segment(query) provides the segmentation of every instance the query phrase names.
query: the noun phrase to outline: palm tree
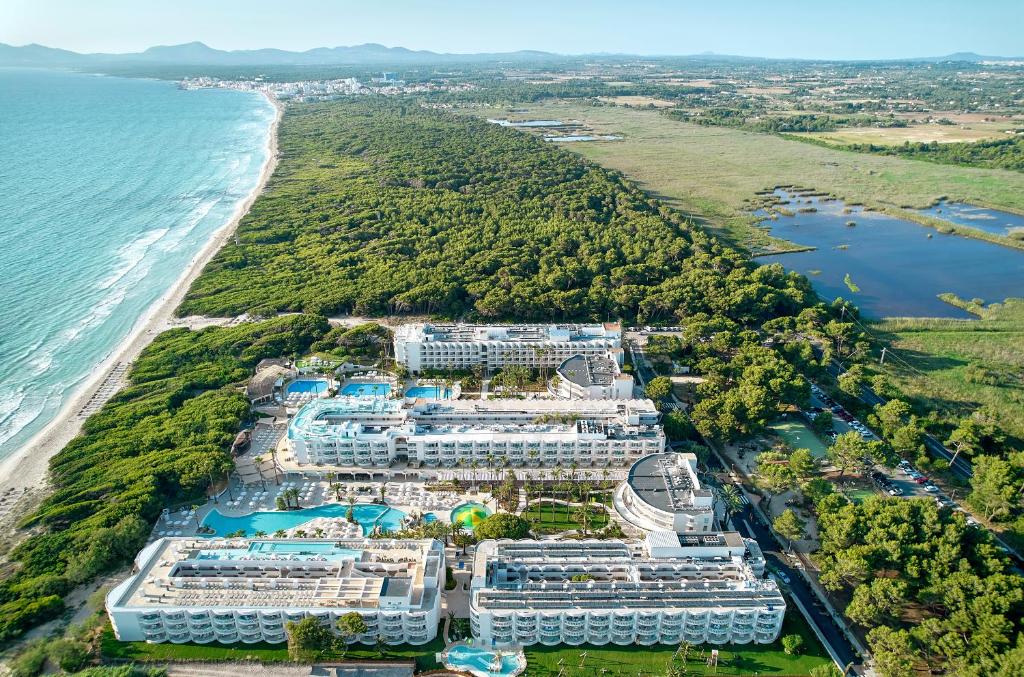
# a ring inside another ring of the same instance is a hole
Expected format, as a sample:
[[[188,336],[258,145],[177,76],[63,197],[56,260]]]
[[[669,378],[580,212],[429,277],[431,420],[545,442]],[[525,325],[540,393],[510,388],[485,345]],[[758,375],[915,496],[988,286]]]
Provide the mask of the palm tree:
[[[272,463],[272,467],[274,472],[274,476],[275,484],[279,486],[281,482],[278,470],[278,466],[276,454],[276,449],[271,448],[269,452],[271,457]]]
[[[323,538],[324,534],[324,529],[320,527],[316,527],[314,530],[314,537],[320,539],[318,538]]]
[[[356,499],[354,496],[350,495],[347,500],[348,502],[348,509],[346,512],[346,518],[349,523],[354,523],[354,507],[356,503]]]
[[[306,536],[306,531],[302,529],[297,529],[294,533],[295,537],[298,538],[305,538]]]
[[[198,504],[194,504],[190,507],[193,513],[193,517],[196,523],[197,529],[201,526],[199,518],[198,511],[201,506]]]
[[[266,532],[261,530],[258,530],[254,532],[254,537],[257,538],[263,538],[267,536]]]
[[[584,504],[579,506],[576,510],[575,515],[577,521],[581,526],[583,535],[587,537],[590,517],[590,509],[588,505]]]
[[[475,459],[470,462],[470,467],[472,475],[472,485],[474,489],[474,493],[477,489],[477,471],[479,467],[479,464]]]
[[[725,509],[725,521],[728,521],[731,515],[740,510],[743,504],[742,499],[742,495],[738,489],[732,484],[727,484],[721,488],[721,496]]]
[[[602,480],[606,487],[610,474],[608,469],[607,468],[603,468],[601,473],[602,479]]]
[[[262,469],[262,465],[264,458],[261,456],[256,456],[253,458],[253,462],[258,472],[262,486],[263,490],[266,490],[266,483],[264,478]]]
[[[451,523],[451,528],[452,544],[458,548],[458,542],[461,537],[464,533],[465,529],[462,523],[458,521]]]
[[[385,504],[386,488],[386,484],[382,483],[379,488],[379,500],[381,504]]]
[[[286,534],[285,530],[281,529],[279,529],[274,532],[274,537],[277,538],[285,538]]]

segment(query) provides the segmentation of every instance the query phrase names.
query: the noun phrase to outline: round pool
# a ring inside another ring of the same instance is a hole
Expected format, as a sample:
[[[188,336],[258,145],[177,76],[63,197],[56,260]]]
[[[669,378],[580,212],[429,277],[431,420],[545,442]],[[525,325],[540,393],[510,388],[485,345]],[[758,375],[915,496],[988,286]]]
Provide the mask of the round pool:
[[[461,524],[463,528],[470,530],[474,529],[477,525],[491,514],[490,510],[482,504],[474,502],[467,502],[456,507],[451,511],[450,520],[452,524]]]

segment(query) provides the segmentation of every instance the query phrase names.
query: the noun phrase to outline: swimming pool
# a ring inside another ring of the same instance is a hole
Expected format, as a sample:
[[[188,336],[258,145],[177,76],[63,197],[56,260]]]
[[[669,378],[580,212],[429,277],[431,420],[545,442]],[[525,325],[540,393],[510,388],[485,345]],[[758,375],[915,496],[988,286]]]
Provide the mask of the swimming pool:
[[[358,397],[385,397],[389,395],[391,391],[391,386],[387,383],[349,383],[342,388],[341,393],[342,395]]]
[[[462,645],[457,645],[451,647],[446,653],[444,662],[447,667],[472,673],[478,677],[505,677],[520,673],[525,666],[525,658],[517,654],[501,653],[500,666],[495,664],[498,653],[478,647]]]
[[[479,503],[473,502],[467,502],[456,507],[451,511],[450,520],[452,524],[459,523],[467,530],[471,530],[491,514],[490,510],[485,506]]]
[[[357,559],[361,557],[363,550],[338,547],[334,542],[300,543],[281,543],[269,541],[258,541],[250,544],[247,550],[237,549],[217,549],[201,550],[195,558],[199,560],[250,560],[268,557],[276,557],[285,556],[291,559],[301,560],[320,559],[336,560],[347,559]]]
[[[329,386],[328,381],[321,379],[300,379],[292,382],[288,385],[286,390],[287,394],[307,394],[318,395],[326,392]]]
[[[243,529],[246,536],[253,536],[258,530],[270,535],[279,530],[288,530],[319,517],[345,519],[349,506],[342,504],[327,504],[322,506],[290,511],[259,511],[238,517],[226,516],[215,509],[207,515],[201,524],[214,530],[214,536],[220,536]],[[362,527],[363,535],[368,535],[378,523],[386,531],[396,531],[402,528],[402,521],[406,516],[404,512],[388,506],[373,504],[358,504],[353,507],[353,517]]]
[[[450,399],[452,395],[451,389],[443,388],[440,386],[416,386],[408,388],[405,392],[405,396],[411,398],[444,399]]]

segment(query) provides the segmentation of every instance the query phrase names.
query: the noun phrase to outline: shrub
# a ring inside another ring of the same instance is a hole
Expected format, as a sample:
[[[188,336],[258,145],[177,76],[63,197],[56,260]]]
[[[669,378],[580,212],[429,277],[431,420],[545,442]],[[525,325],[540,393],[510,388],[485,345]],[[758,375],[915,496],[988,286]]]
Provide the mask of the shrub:
[[[522,539],[528,537],[530,532],[530,525],[528,521],[520,516],[504,513],[499,513],[487,517],[474,528],[474,535],[478,541],[493,539]]]

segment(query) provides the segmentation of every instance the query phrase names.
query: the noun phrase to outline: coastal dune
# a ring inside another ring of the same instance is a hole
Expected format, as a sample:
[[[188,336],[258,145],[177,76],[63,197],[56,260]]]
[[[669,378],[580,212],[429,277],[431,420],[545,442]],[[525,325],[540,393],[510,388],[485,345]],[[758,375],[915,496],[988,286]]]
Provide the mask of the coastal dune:
[[[0,494],[8,492],[18,495],[32,492],[46,485],[49,460],[60,451],[79,433],[88,414],[97,410],[123,386],[128,367],[159,333],[184,323],[175,319],[174,313],[192,284],[206,265],[234,233],[239,223],[263,190],[277,163],[277,132],[283,110],[280,102],[266,94],[276,111],[267,139],[267,156],[256,185],[249,195],[238,205],[230,220],[215,232],[165,294],[141,316],[125,339],[103,360],[65,403],[55,418],[17,451],[0,462]]]

